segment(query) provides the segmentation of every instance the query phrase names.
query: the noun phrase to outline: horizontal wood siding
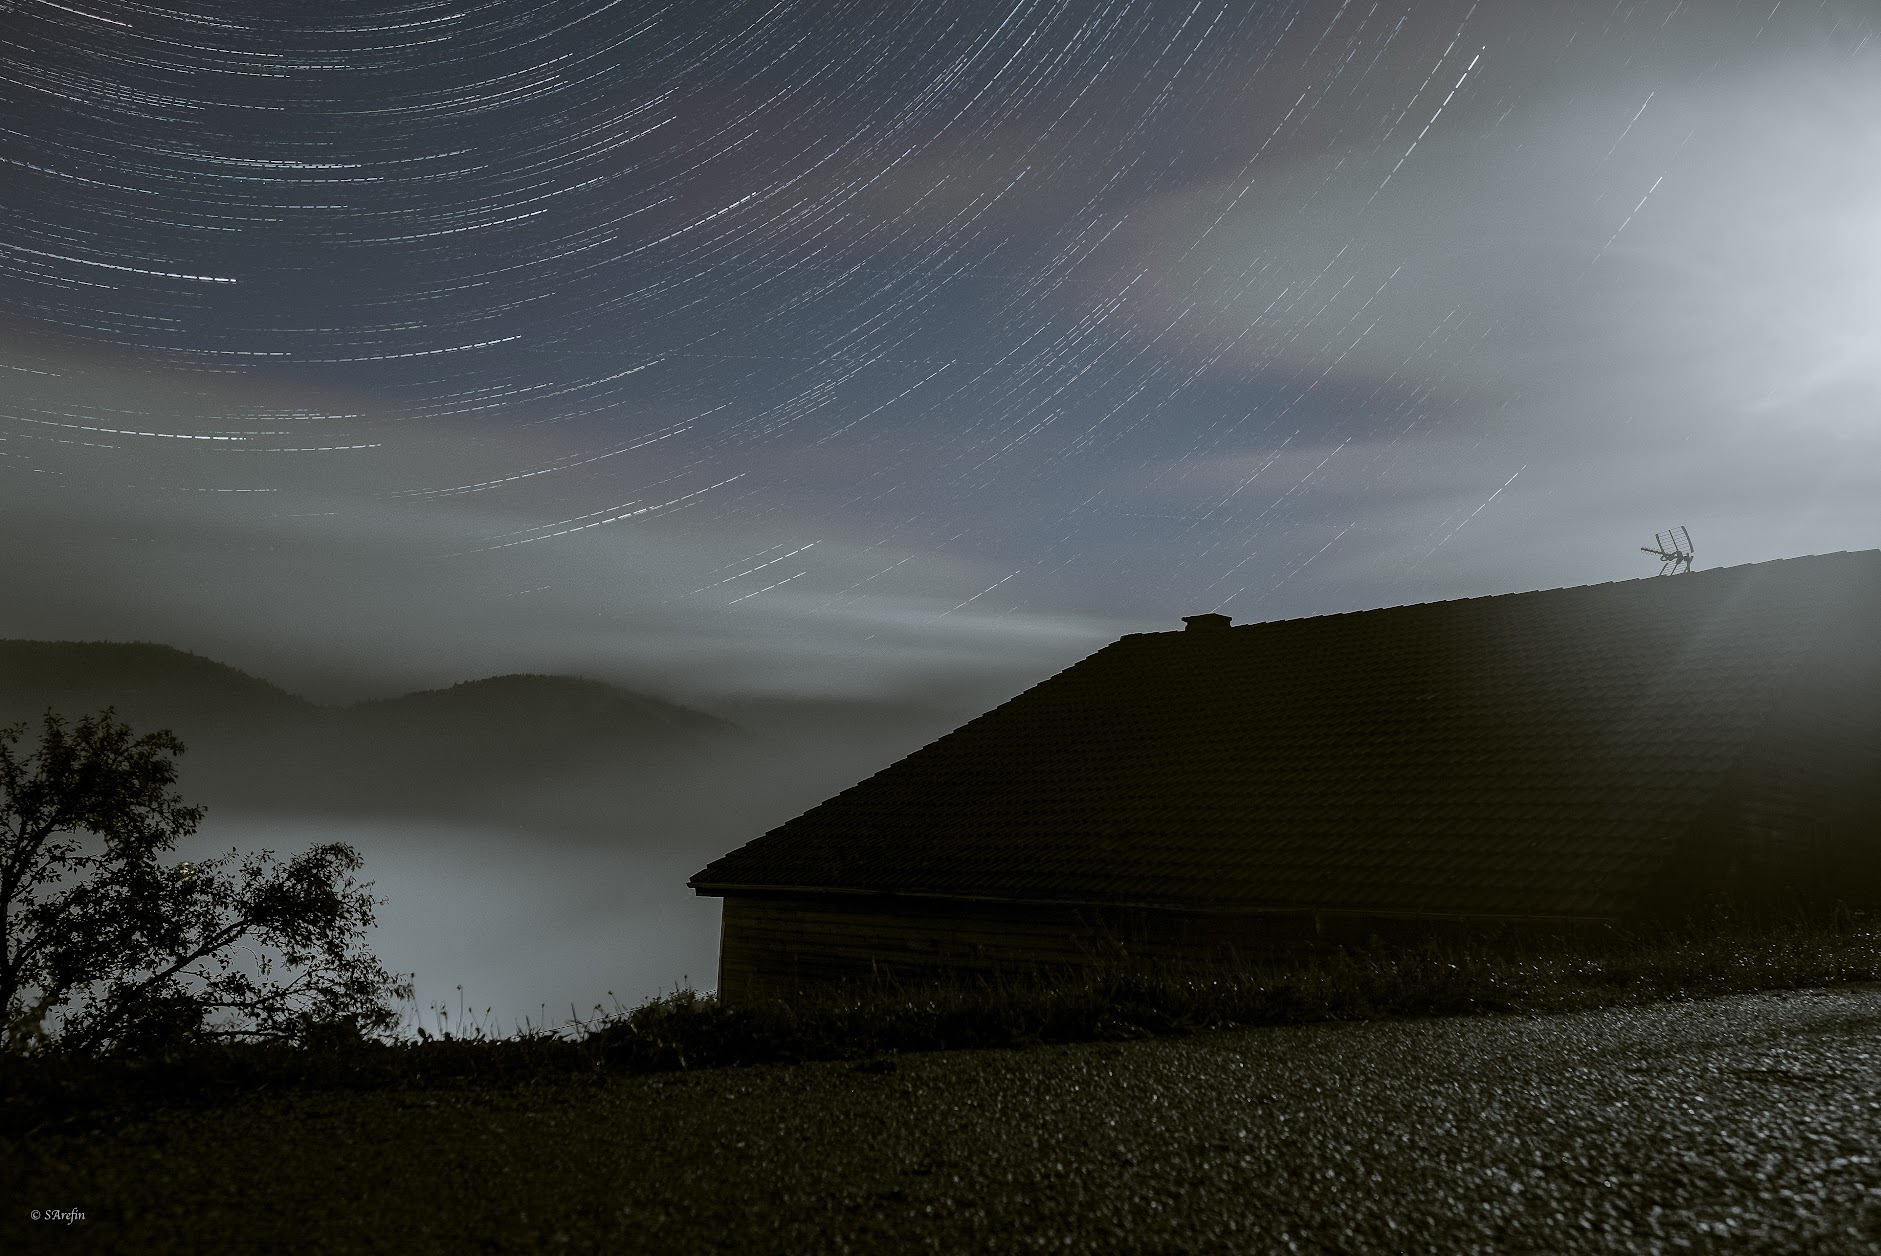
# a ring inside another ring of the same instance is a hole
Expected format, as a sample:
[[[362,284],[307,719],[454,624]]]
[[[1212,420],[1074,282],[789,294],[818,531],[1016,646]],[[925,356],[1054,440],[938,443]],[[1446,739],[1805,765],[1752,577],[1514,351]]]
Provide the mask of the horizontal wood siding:
[[[1734,900],[1744,906],[1783,909],[1840,902],[1861,908],[1881,905],[1881,674],[1874,666],[1858,671],[1823,668],[1806,675],[1777,712],[1738,774],[1736,790],[1741,810],[1725,856],[1733,866]],[[1846,630],[1874,632],[1870,622]]]
[[[1271,959],[1339,944],[1362,945],[1375,936],[1400,941],[1442,930],[1481,929],[1481,923],[1291,911],[1228,913],[1082,908],[828,893],[824,895],[729,895],[724,902],[718,990],[729,1001],[784,997],[810,986],[882,976],[920,980],[947,974],[1028,974],[1122,960],[1155,963],[1207,963],[1235,959]]]
[[[1244,919],[1240,930],[1225,930],[1204,919],[1160,913],[831,894],[781,897],[730,896],[724,901],[719,990],[728,999],[782,996],[807,986],[874,976],[929,977],[951,972],[987,975],[1080,967],[1121,958],[1167,960],[1234,948],[1267,950],[1310,941],[1315,927],[1309,912]]]

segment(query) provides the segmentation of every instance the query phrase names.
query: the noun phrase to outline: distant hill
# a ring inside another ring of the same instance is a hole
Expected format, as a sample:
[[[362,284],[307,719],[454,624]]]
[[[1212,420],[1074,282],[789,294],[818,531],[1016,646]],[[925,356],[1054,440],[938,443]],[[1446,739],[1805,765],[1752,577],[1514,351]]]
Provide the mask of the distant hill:
[[[209,734],[230,724],[274,723],[311,717],[318,711],[313,704],[262,679],[201,656],[155,643],[41,641],[0,639],[0,723],[33,722],[48,708],[70,717],[114,706],[120,718],[139,728],[169,727],[182,736]]]
[[[747,841],[944,733],[972,714],[918,701],[751,698],[715,707],[716,715],[601,682],[563,675],[505,675],[346,706],[321,705],[212,659],[153,643],[0,640],[0,724],[36,723],[47,707],[71,719],[110,706],[138,731],[170,728],[189,748],[179,765],[178,790],[219,817],[270,814],[397,819],[614,843],[692,842],[710,853]]]
[[[344,707],[320,706],[237,669],[174,648],[148,643],[10,641],[0,641],[0,723],[36,722],[48,707],[69,718],[111,707],[138,731],[170,728],[191,748],[181,763],[180,786],[192,800],[247,809],[422,814],[487,819],[510,799],[537,798],[562,782],[603,783],[611,793],[644,791],[661,772],[750,742],[738,725],[655,697],[590,680],[562,676],[508,675]]]
[[[387,800],[402,796],[447,798],[482,796],[524,779],[536,787],[599,774],[642,776],[746,740],[743,730],[723,720],[656,698],[595,681],[561,676],[516,674],[491,678],[356,705],[336,711],[328,736],[345,772],[361,795]]]
[[[552,742],[578,741],[593,737],[648,740],[736,734],[735,724],[661,699],[591,680],[555,675],[511,674],[357,704],[342,711],[347,727],[380,735],[457,736],[468,730],[495,731]]]

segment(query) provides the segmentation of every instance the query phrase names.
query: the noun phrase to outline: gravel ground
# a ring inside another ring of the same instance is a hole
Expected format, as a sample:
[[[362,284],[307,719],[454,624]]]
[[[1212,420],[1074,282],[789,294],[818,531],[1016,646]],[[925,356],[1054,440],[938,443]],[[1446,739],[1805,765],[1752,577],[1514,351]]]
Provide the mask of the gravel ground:
[[[1847,987],[1581,1014],[1376,1023],[1214,1033],[1187,1038],[611,1079],[518,1091],[299,1095],[169,1116],[105,1134],[36,1143],[11,1175],[0,1249],[210,1253],[387,1251],[826,1252],[1881,1252],[1881,987]],[[29,1208],[82,1210],[83,1221],[29,1223]]]

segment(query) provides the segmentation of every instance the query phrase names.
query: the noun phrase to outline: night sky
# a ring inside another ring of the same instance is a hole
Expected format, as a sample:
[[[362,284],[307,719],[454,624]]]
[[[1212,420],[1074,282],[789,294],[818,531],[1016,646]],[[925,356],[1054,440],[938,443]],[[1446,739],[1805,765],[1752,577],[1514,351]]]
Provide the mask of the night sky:
[[[884,2],[229,4],[16,0],[0,5],[0,520],[7,530],[0,635],[164,640],[335,700],[522,669],[583,671],[685,698],[756,692],[868,697],[1043,676],[1116,636],[1210,609],[1253,620],[1652,574],[1638,548],[1668,524],[1689,524],[1701,567],[1876,544],[1881,504],[1881,16],[1870,2],[1469,0]]]

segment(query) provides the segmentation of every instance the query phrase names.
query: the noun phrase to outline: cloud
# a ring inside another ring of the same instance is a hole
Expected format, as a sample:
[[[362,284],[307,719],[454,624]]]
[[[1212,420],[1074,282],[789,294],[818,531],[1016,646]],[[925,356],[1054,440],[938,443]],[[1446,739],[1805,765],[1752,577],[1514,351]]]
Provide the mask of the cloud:
[[[1748,76],[1665,83],[1644,77],[1591,94],[1523,99],[1505,119],[1472,116],[1425,140],[1415,158],[1393,174],[1397,151],[1327,152],[1266,171],[1243,188],[1229,179],[1185,188],[1141,207],[1117,271],[1142,270],[1158,277],[1131,311],[1144,337],[1161,328],[1180,302],[1200,301],[1170,348],[1258,379],[1283,377],[1305,389],[1324,376],[1381,380],[1409,374],[1437,382],[1449,396],[1524,397],[1568,381],[1576,392],[1662,404],[1670,398],[1819,431],[1845,429],[1881,377],[1881,156],[1881,52],[1842,63],[1774,56]]]

